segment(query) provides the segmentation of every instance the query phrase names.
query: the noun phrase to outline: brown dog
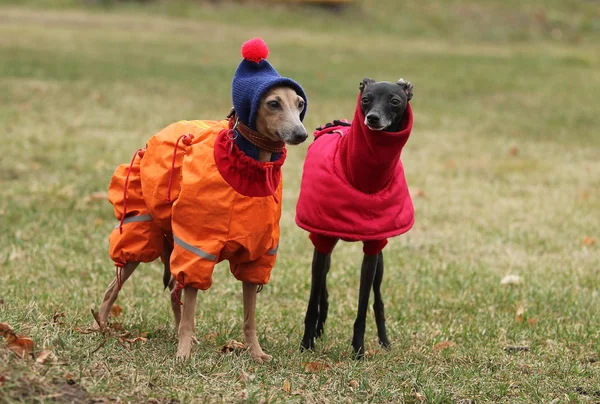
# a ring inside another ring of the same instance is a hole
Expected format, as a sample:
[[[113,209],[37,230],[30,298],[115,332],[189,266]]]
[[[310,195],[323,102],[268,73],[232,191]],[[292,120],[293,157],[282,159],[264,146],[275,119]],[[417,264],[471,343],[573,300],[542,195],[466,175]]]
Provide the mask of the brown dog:
[[[301,121],[305,108],[305,99],[299,95],[296,90],[283,85],[270,88],[260,100],[256,114],[256,132],[260,138],[251,140],[258,144],[268,143],[273,144],[277,143],[295,145],[302,143],[308,136]],[[174,245],[167,241],[174,236],[163,230],[165,240],[161,254],[165,269],[166,281],[174,298],[171,304],[178,332],[178,342],[177,357],[186,358],[190,356],[198,287],[178,284],[182,282],[183,276],[177,280],[171,276],[171,256],[174,248],[180,248],[182,254],[199,251],[207,256],[214,254],[214,262],[224,259],[232,260],[217,253],[208,253],[195,246],[180,242],[176,236]],[[252,358],[260,362],[271,360],[271,356],[264,353],[257,339],[255,314],[256,296],[259,284],[242,280],[244,275],[234,274],[237,278],[243,281],[244,331],[245,340]],[[121,285],[130,278],[140,262],[124,262],[117,276],[108,287],[99,310],[100,327],[105,327],[111,309],[118,296]],[[272,161],[273,153],[258,146],[258,162],[263,163]],[[228,133],[232,149],[238,135],[235,125]],[[184,292],[183,308],[179,303],[182,288]],[[263,202],[261,206],[266,206]],[[133,216],[139,218],[143,216]]]

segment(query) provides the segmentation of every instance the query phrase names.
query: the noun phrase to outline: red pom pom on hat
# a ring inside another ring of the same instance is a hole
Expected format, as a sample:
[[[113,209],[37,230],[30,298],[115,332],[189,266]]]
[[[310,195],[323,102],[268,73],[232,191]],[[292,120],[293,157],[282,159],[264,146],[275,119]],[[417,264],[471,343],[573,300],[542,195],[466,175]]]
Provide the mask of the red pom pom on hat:
[[[243,44],[241,49],[242,55],[244,59],[258,63],[264,59],[268,57],[269,50],[265,41],[261,38],[254,38],[249,40]]]

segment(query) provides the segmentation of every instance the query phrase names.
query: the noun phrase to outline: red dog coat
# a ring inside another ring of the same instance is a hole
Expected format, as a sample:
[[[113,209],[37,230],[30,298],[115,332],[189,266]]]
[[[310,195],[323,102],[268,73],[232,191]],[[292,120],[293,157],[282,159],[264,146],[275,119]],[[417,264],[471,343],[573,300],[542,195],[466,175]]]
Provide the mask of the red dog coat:
[[[318,251],[330,253],[337,239],[365,242],[364,252],[371,255],[377,254],[387,243],[386,239],[407,232],[414,224],[414,210],[400,157],[401,152],[409,137],[413,122],[412,110],[409,103],[405,109],[400,132],[371,131],[365,124],[359,98],[351,126],[331,126],[315,132],[315,140],[309,147],[305,162],[296,214],[296,224],[311,233],[310,237]]]

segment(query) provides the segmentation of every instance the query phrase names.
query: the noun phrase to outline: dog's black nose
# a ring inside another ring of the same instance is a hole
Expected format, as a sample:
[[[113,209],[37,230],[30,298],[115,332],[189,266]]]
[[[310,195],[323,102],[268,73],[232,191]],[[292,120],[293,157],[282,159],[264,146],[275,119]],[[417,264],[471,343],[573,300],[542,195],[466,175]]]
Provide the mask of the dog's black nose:
[[[380,118],[378,115],[374,114],[370,114],[368,115],[367,116],[367,120],[368,124],[372,125],[376,125],[379,124],[380,120]]]
[[[292,135],[292,139],[294,144],[299,144],[303,142],[307,139],[308,135],[304,126],[298,126],[294,128]]]

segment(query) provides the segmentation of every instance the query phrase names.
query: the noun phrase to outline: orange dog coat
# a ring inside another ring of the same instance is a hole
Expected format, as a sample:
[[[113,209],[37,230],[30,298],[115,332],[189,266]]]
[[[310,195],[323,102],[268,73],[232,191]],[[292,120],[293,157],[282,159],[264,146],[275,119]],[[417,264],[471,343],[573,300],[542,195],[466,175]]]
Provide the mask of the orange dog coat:
[[[165,242],[174,242],[170,263],[171,273],[181,285],[206,290],[211,286],[214,266],[222,260],[229,260],[231,273],[239,280],[261,285],[266,284],[275,263],[280,234],[281,200],[282,187],[281,168],[286,156],[285,150],[275,162],[260,163],[242,153],[232,139],[231,124],[226,121],[181,121],[164,129],[149,140],[146,148],[138,151],[129,165],[122,165],[117,168],[109,186],[109,199],[114,207],[115,215],[121,222],[110,235],[110,255],[118,267],[130,262],[150,262],[161,256]]]

